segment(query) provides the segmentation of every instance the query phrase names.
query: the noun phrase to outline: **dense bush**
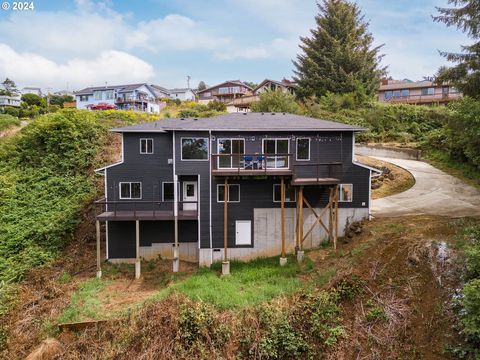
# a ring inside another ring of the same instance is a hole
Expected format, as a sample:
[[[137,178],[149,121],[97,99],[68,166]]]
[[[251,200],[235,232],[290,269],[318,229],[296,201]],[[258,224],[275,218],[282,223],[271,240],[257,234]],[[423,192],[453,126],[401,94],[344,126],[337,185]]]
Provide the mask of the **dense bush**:
[[[299,104],[295,101],[295,97],[291,94],[280,91],[266,91],[262,93],[261,92],[259,101],[252,103],[251,107],[251,111],[256,112],[284,112],[294,114],[298,114],[301,112]]]

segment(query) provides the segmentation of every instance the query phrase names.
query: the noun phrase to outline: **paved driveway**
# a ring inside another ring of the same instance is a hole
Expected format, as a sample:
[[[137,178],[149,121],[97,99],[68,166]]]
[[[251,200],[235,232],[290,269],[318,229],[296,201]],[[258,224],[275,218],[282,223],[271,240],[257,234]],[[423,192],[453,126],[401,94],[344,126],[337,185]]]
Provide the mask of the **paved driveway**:
[[[379,217],[421,214],[439,215],[457,217],[471,216],[480,217],[480,192],[473,187],[464,183],[458,179],[445,173],[426,163],[421,161],[389,158],[375,157],[380,160],[386,161],[406,169],[414,176],[416,182],[414,186],[405,192],[384,198],[372,200],[371,212],[373,216]]]

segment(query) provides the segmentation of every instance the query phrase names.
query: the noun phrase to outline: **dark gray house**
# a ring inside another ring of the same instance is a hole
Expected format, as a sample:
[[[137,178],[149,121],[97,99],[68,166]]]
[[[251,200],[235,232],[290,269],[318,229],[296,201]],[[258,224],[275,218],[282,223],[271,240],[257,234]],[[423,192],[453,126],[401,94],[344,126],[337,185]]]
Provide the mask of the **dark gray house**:
[[[269,256],[317,246],[325,239],[343,235],[346,224],[369,217],[371,168],[354,161],[355,132],[366,130],[360,127],[284,113],[235,113],[209,118],[166,119],[112,130],[123,135],[121,162],[96,170],[105,175],[105,198],[97,203],[103,209],[97,217],[97,229],[99,234],[99,221],[106,222],[106,256],[109,261],[138,262],[140,258],[163,257],[197,262],[202,266],[226,258],[247,259],[260,256]]]

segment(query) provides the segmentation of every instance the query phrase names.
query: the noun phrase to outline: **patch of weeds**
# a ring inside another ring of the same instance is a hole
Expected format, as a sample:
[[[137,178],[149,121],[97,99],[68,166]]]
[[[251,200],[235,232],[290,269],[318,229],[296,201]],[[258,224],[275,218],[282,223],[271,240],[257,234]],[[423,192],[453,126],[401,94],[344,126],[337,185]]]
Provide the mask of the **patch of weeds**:
[[[314,280],[314,281],[317,286],[322,286],[328,282],[332,277],[336,275],[337,271],[337,269],[336,268],[332,268],[324,272],[318,274],[318,275]]]
[[[364,288],[364,281],[354,274],[352,277],[342,279],[336,283],[334,287],[331,291],[337,293],[340,300],[352,300],[358,295],[362,293]]]
[[[58,280],[60,284],[65,284],[69,283],[71,279],[71,275],[68,272],[64,271],[60,274]]]
[[[94,278],[80,284],[78,289],[72,297],[69,305],[58,318],[58,323],[63,323],[76,322],[88,319],[98,319],[103,315],[101,311],[102,309],[101,302],[97,297],[98,293],[105,287],[105,283],[102,279]]]
[[[401,233],[406,231],[406,227],[404,224],[394,223],[385,223],[387,224],[382,224],[376,227],[376,231],[377,230],[383,233],[387,232],[390,233],[397,233],[395,234]]]
[[[350,256],[355,257],[357,257],[363,255],[364,251],[365,250],[371,245],[367,243],[363,243],[361,244],[350,251]]]
[[[377,304],[371,300],[369,300],[366,305],[367,305],[368,310],[365,316],[367,322],[372,323],[389,320],[388,319],[388,318],[383,307],[379,304]]]

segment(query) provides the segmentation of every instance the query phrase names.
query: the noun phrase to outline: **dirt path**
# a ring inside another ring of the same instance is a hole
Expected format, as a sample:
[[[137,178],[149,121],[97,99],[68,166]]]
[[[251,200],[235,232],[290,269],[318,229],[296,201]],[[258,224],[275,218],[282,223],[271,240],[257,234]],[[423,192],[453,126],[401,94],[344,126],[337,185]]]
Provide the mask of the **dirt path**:
[[[420,161],[400,159],[375,157],[378,159],[389,162],[408,170],[415,178],[416,182],[414,186],[405,192],[384,198],[378,199],[372,201],[372,214],[377,217],[384,217],[425,214],[455,217],[461,217],[465,216],[480,217],[480,192],[473,187],[452,176],[447,174],[424,162]]]

